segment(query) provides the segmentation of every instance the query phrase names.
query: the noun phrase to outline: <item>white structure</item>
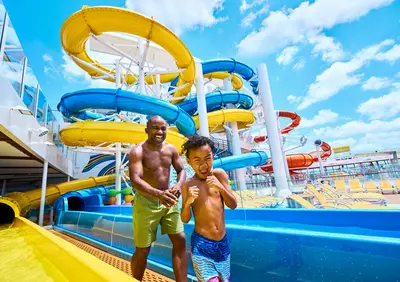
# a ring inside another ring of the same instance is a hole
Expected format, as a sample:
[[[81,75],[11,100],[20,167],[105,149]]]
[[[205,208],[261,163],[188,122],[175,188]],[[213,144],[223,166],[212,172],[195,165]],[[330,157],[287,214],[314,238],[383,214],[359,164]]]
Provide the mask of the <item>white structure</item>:
[[[277,119],[273,104],[268,75],[267,68],[266,64],[260,64],[257,69],[259,81],[259,94],[262,100],[262,107],[265,119],[267,129],[268,141],[270,146],[271,152],[272,163],[274,172],[275,181],[277,189],[276,188],[275,196],[285,198],[292,193],[289,189],[288,181],[286,174],[284,162],[282,150],[281,145],[280,134],[278,127]]]
[[[204,136],[209,137],[209,130],[207,112],[206,104],[206,100],[204,88],[203,72],[202,68],[202,64],[198,62],[197,64],[196,62],[196,90],[197,94],[198,112],[200,123],[200,135]]]
[[[230,122],[229,124],[230,132],[228,129],[226,132],[226,136],[230,135],[231,139],[232,149],[232,154],[236,156],[241,155],[241,140],[240,142],[238,127],[237,122]],[[235,170],[234,174],[236,187],[240,190],[246,190],[245,178],[245,174],[246,172],[245,168],[243,168]],[[231,79],[230,77],[223,79],[224,90],[227,91],[232,91],[232,86]],[[236,108],[235,105],[231,104],[227,106],[229,107],[227,108]]]

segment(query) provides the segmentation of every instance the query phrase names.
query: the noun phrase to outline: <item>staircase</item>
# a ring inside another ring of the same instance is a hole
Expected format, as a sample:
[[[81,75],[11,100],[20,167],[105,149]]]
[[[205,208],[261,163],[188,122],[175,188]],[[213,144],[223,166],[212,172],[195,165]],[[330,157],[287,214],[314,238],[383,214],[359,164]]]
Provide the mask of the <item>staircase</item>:
[[[216,158],[231,156],[232,155],[231,146],[232,148],[232,143],[227,141],[227,140],[219,138],[216,138],[211,136],[211,139],[214,143],[216,147],[216,151],[215,154]]]

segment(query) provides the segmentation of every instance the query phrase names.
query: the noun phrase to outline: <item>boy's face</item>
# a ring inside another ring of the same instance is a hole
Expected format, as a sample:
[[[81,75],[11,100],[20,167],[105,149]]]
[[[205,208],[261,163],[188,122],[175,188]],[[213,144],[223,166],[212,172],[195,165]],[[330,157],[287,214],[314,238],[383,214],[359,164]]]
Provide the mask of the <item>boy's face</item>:
[[[213,161],[214,158],[213,153],[209,145],[205,145],[195,149],[190,149],[187,160],[189,164],[193,169],[198,177],[201,179],[205,179],[209,176],[212,169],[212,165]]]

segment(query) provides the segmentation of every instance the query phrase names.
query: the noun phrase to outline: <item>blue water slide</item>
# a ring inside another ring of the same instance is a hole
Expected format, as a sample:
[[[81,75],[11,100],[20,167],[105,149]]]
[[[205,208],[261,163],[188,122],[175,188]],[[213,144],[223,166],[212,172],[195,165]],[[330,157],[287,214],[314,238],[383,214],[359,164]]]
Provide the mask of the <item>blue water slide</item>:
[[[253,89],[253,94],[258,94],[258,79],[255,80],[256,74],[252,68],[245,64],[237,61],[233,59],[216,59],[202,62],[203,74],[205,75],[214,72],[223,72],[234,73],[240,75],[244,80],[248,81],[250,85]],[[170,92],[175,87],[178,81],[178,75],[171,83],[169,90]]]
[[[79,118],[84,109],[102,109],[113,110],[117,112],[124,111],[137,113],[147,115],[161,115],[169,124],[175,124],[179,130],[184,135],[191,135],[196,133],[196,127],[194,122],[190,115],[177,106],[159,99],[153,97],[145,96],[132,92],[119,89],[96,88],[94,89],[81,90],[63,95],[59,104],[58,105],[58,109],[65,117],[69,118],[74,116]]]
[[[221,168],[225,170],[225,171],[229,171],[246,167],[253,166],[258,166],[262,165],[266,163],[268,159],[268,157],[266,153],[262,151],[252,151],[252,152],[240,155],[225,157],[214,160],[213,164],[213,168]]]
[[[210,112],[224,107],[228,104],[234,104],[239,106],[244,109],[250,109],[253,105],[253,101],[252,97],[246,94],[242,93],[238,91],[217,91],[217,92],[206,95],[206,101],[207,111]],[[186,100],[178,105],[178,106],[192,116],[197,110],[198,106],[196,97]]]

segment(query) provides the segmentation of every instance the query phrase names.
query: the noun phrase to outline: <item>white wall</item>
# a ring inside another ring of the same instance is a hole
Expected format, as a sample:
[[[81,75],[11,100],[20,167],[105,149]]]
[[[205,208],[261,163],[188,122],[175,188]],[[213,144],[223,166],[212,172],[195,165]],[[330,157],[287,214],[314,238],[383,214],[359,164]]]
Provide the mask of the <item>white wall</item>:
[[[55,167],[64,173],[73,177],[73,165],[70,159],[67,159],[63,154],[61,150],[54,145],[45,144],[51,139],[50,136],[39,137],[35,132],[30,133],[30,130],[40,128],[40,125],[32,115],[24,115],[16,110],[11,109],[19,105],[25,107],[23,102],[7,79],[0,76],[0,95],[1,99],[0,108],[0,125],[15,136],[19,140],[15,140],[19,143],[24,144],[39,158],[43,160],[47,159],[51,165]]]

